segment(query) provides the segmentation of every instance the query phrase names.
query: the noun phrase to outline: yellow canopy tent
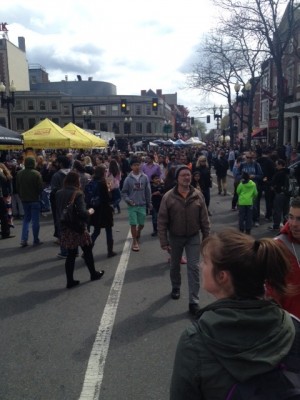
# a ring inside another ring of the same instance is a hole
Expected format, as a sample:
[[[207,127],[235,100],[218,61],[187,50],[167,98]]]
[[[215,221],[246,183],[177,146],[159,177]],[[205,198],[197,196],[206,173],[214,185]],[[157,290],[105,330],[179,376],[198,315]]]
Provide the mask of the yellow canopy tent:
[[[91,133],[85,130],[83,130],[84,134],[88,135],[89,138],[93,138],[92,139],[95,143],[94,147],[102,148],[106,148],[108,146],[107,141],[103,139],[98,137]]]
[[[36,149],[66,149],[70,148],[77,149],[85,147],[87,145],[87,141],[77,136],[69,134],[52,121],[47,118],[39,123],[31,129],[23,133],[24,145],[25,148],[30,147]]]
[[[67,132],[68,134],[77,136],[85,140],[89,143],[88,147],[90,148],[99,147],[105,147],[107,146],[106,141],[103,140],[98,138],[94,135],[90,134],[81,128],[74,124],[74,123],[70,122],[63,128],[63,132]]]

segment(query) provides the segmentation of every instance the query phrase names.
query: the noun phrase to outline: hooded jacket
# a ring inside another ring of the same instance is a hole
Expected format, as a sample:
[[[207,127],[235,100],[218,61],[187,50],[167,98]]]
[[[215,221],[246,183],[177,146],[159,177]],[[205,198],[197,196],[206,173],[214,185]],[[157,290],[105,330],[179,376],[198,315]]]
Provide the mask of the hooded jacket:
[[[133,202],[135,206],[147,206],[151,205],[151,189],[150,184],[148,178],[144,173],[140,173],[138,180],[134,176],[132,172],[126,177],[123,185],[122,192],[123,197],[125,202],[129,205]]]
[[[252,206],[255,198],[256,198],[258,193],[256,183],[251,180],[245,181],[247,180],[242,180],[238,185],[236,191],[238,195],[238,204],[241,206]]]
[[[295,239],[290,231],[288,221],[280,231],[280,235],[275,238],[276,242],[280,242],[285,244],[289,251],[291,266],[291,271],[288,273],[286,282],[294,287],[294,289],[298,289],[296,293],[291,295],[279,296],[268,284],[267,289],[267,294],[273,298],[286,310],[300,319],[300,269],[299,265],[300,261],[300,252],[298,252],[299,262],[293,249],[292,243],[294,243],[294,248],[300,246],[300,242]]]
[[[279,364],[282,359],[288,354],[293,344],[295,335],[295,329],[291,316],[273,302],[261,300],[237,300],[221,299],[210,305],[203,310],[198,321],[183,333],[178,344],[171,383],[170,400],[224,400],[234,384],[238,382],[243,382],[256,375],[270,371]]]
[[[43,189],[43,183],[41,174],[35,168],[36,165],[34,157],[26,157],[24,163],[25,168],[17,173],[16,180],[16,189],[23,203],[24,202],[38,202],[40,198],[40,195]]]

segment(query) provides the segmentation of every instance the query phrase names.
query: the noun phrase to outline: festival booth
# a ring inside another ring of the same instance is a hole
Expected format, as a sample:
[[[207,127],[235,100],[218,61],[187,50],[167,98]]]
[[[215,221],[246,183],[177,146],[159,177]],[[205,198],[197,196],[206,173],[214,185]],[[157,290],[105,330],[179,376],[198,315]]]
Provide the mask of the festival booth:
[[[185,143],[193,146],[204,146],[206,145],[204,141],[203,143],[198,137],[192,137],[188,139]]]
[[[1,126],[0,127],[0,150],[22,150],[23,148],[23,139],[21,134],[17,132],[11,130],[5,127]]]
[[[75,149],[86,148],[91,143],[87,140],[74,134],[70,134],[65,131],[52,121],[47,118],[39,123],[31,129],[23,133],[24,145],[25,148],[42,149]]]
[[[85,147],[82,148],[105,148],[107,147],[107,143],[106,141],[102,139],[97,137],[74,124],[74,123],[70,122],[63,128],[63,132],[64,132],[70,135],[76,136],[87,142]]]

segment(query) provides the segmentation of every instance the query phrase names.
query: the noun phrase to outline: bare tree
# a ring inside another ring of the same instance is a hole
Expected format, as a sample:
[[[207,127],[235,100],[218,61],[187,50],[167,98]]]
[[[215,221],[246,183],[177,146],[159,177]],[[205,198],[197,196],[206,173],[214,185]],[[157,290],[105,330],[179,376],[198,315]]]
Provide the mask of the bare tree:
[[[297,18],[299,6],[295,0],[284,1],[282,0],[250,0],[246,1],[234,0],[214,0],[214,4],[223,9],[225,14],[229,14],[231,18],[223,19],[223,24],[227,25],[229,29],[248,32],[261,43],[263,52],[273,59],[277,74],[277,96],[278,118],[278,145],[283,146],[284,124],[285,92],[283,64],[282,66],[283,57],[290,42],[294,35],[299,23]],[[286,8],[283,15],[283,9],[284,5]]]

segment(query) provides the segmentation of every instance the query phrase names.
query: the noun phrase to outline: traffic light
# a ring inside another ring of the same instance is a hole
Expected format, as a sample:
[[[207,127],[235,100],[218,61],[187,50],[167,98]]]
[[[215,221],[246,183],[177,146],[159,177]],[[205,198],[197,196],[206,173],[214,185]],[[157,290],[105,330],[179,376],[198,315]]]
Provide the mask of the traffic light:
[[[156,111],[154,112],[158,111],[158,98],[153,98],[152,101],[152,111]]]
[[[127,100],[125,99],[121,99],[121,111],[122,113],[126,113],[127,109]]]
[[[208,124],[210,123],[210,115],[207,115],[206,119]]]

